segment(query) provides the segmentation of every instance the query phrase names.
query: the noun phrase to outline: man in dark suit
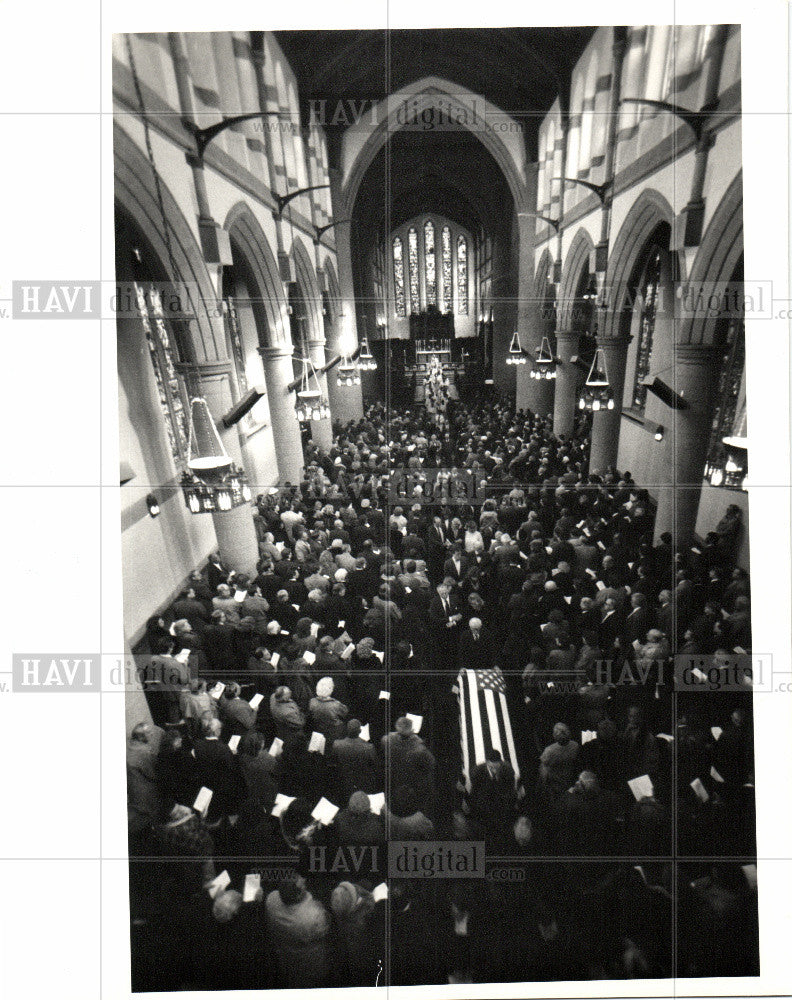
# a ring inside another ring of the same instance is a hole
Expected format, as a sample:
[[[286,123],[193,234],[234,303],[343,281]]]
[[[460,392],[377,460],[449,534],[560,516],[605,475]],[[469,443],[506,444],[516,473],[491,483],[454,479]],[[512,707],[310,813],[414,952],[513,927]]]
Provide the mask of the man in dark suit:
[[[435,515],[431,524],[427,530],[426,539],[427,560],[429,576],[434,581],[439,581],[446,555],[446,533],[439,515]]]
[[[462,632],[459,638],[457,657],[457,664],[459,669],[486,669],[492,667],[493,653],[491,641],[487,633],[483,629],[482,620],[477,617],[471,617],[467,627]]]
[[[207,817],[210,823],[223,817],[235,813],[243,799],[243,785],[237,759],[227,744],[221,741],[222,723],[216,718],[203,718],[201,724],[202,737],[196,740],[194,747],[198,776],[201,785],[210,789],[213,793]]]
[[[451,549],[449,558],[445,562],[443,566],[443,573],[444,577],[451,577],[458,586],[467,576],[471,566],[469,557],[464,553],[461,545],[457,543]]]
[[[630,598],[631,608],[624,621],[622,635],[625,645],[631,645],[636,641],[643,644],[650,625],[645,596],[640,593],[633,593]]]
[[[673,612],[670,591],[663,589],[658,596],[659,605],[655,613],[656,627],[666,636],[671,640],[673,637]]]
[[[457,627],[463,616],[459,611],[456,598],[445,583],[440,583],[436,589],[436,594],[430,602],[428,610],[429,630],[435,669],[448,669],[456,665]]]
[[[614,599],[609,597],[605,602],[602,620],[599,627],[599,632],[601,643],[601,647],[606,656],[613,650],[616,640],[620,635],[622,630],[622,619],[617,609],[616,603]]]
[[[361,738],[361,723],[356,719],[349,719],[346,726],[347,737],[334,741],[331,752],[331,761],[335,765],[343,799],[347,800],[352,793],[359,790],[371,794],[375,792],[381,783],[379,764],[375,748],[372,743]]]

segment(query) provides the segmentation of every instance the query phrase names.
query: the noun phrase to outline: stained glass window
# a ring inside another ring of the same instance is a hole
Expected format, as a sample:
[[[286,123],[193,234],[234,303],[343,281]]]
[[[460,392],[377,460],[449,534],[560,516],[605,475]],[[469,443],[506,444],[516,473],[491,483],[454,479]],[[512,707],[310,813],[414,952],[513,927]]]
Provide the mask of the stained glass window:
[[[397,316],[402,317],[406,315],[405,287],[404,276],[403,244],[401,238],[397,236],[393,241],[393,263],[395,306],[395,311]]]
[[[647,389],[641,382],[648,376],[652,350],[652,344],[655,325],[661,264],[661,257],[659,249],[654,249],[646,267],[641,292],[643,300],[633,394],[633,407],[641,412],[645,408]]]
[[[457,275],[458,297],[458,312],[466,316],[468,312],[468,274],[467,241],[464,236],[459,235],[457,242]]]
[[[420,288],[418,254],[418,242],[417,231],[412,227],[408,233],[408,265],[409,271],[410,305],[411,312],[416,314],[420,312]]]
[[[233,299],[229,297],[226,301],[226,318],[239,387],[240,396],[244,396],[248,390],[247,378],[245,368],[244,352],[236,307]]]
[[[135,282],[136,300],[149,350],[160,406],[163,413],[170,450],[176,464],[182,461],[187,452],[188,430],[179,377],[176,371],[173,349],[165,321],[158,290],[151,284],[145,289]]]
[[[435,235],[434,226],[431,221],[427,220],[424,226],[424,244],[425,266],[426,294],[427,305],[437,305],[436,259],[435,256]]]
[[[738,318],[730,324],[726,340],[726,351],[720,376],[710,437],[706,470],[713,485],[740,486],[743,477],[730,475],[727,465],[728,454],[722,439],[730,437],[745,437],[747,432],[745,385],[745,341],[744,318]]]
[[[451,232],[449,227],[445,226],[442,231],[442,289],[443,311],[447,313],[453,311],[453,293]]]

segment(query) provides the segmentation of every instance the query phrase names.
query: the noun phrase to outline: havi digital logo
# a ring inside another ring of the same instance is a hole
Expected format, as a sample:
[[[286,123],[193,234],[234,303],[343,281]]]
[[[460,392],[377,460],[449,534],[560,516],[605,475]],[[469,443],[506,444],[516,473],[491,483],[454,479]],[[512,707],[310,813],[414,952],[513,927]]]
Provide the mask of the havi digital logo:
[[[13,692],[93,692],[101,690],[101,673],[99,665],[99,657],[88,654],[63,657],[56,654],[14,654],[12,662]]]

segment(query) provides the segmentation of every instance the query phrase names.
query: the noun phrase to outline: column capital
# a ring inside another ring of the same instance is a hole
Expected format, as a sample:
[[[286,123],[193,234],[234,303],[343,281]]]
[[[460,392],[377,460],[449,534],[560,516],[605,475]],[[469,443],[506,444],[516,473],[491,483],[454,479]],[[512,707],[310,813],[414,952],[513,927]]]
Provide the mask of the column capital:
[[[179,362],[175,365],[177,372],[187,377],[191,376],[201,378],[229,374],[232,369],[232,364],[230,358],[221,360],[192,362]]]
[[[579,331],[569,330],[557,330],[554,334],[556,340],[562,340],[566,342],[572,342],[572,341],[580,338],[581,334]]]
[[[716,358],[724,353],[724,347],[720,345],[685,343],[676,343],[674,347],[674,360],[689,365],[708,365]]]
[[[283,357],[293,358],[294,354],[294,350],[292,345],[288,343],[280,343],[280,344],[260,346],[258,348],[259,353],[264,361],[273,360]]]
[[[596,341],[596,346],[605,350],[618,351],[622,350],[626,352],[629,345],[632,340],[632,336],[620,337],[603,337],[597,336]]]

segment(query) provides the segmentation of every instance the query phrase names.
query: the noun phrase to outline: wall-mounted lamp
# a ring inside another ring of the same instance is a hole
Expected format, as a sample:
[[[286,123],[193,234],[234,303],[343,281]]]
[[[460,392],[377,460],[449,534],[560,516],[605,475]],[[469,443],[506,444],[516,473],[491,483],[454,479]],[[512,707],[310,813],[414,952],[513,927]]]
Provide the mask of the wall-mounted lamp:
[[[157,517],[160,513],[160,506],[156,497],[152,492],[146,496],[146,503],[149,515],[153,518]]]
[[[643,427],[646,432],[652,434],[655,440],[659,442],[664,439],[665,431],[665,427],[662,425],[646,419],[643,422]]]

